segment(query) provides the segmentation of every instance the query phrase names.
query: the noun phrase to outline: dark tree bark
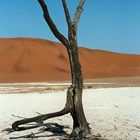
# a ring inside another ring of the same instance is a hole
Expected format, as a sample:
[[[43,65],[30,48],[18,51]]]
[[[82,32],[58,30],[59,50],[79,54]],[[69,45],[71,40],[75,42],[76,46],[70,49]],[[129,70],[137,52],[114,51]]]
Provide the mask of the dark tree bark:
[[[66,19],[68,28],[68,39],[61,34],[58,30],[51,17],[50,17],[48,9],[46,4],[44,0],[38,0],[39,3],[43,11],[45,21],[46,21],[52,32],[57,39],[61,41],[64,46],[66,47],[68,54],[70,63],[71,73],[72,85],[68,88],[67,93],[66,105],[65,106],[60,112],[52,113],[34,117],[32,118],[25,119],[14,122],[12,125],[13,130],[18,131],[28,129],[24,127],[20,127],[20,125],[21,125],[32,122],[37,122],[45,120],[54,117],[56,117],[64,115],[68,113],[70,113],[73,119],[73,126],[72,137],[76,137],[77,139],[81,139],[86,136],[90,134],[90,128],[85,116],[83,108],[82,100],[83,84],[83,77],[79,60],[78,52],[77,35],[77,29],[78,23],[80,19],[80,16],[82,13],[85,0],[79,0],[79,4],[76,11],[73,21],[71,19],[67,5],[65,0],[62,0],[62,4],[64,9]]]

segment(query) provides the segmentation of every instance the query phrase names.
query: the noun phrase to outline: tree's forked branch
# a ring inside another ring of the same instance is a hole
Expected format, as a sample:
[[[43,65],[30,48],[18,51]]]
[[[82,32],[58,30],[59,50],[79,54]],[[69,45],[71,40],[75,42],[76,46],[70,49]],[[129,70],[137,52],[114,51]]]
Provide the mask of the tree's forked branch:
[[[80,0],[79,5],[78,4],[77,8],[74,18],[74,23],[76,27],[79,22],[80,18],[80,17],[82,13],[83,9],[83,6],[85,2],[85,0]]]
[[[44,0],[38,0],[39,3],[43,11],[44,17],[44,18],[46,21],[52,32],[57,39],[61,42],[62,42],[62,44],[66,47],[70,46],[68,45],[68,41],[67,38],[63,37],[65,36],[61,34],[58,30],[55,24],[50,16],[47,5],[46,4]]]

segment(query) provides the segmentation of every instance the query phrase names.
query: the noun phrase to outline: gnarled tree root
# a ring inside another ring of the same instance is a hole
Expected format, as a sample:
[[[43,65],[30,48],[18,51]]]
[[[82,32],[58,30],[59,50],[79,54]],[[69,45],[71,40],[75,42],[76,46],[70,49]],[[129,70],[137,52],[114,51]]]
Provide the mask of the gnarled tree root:
[[[72,105],[72,99],[73,101],[72,96],[72,91],[73,87],[71,86],[70,86],[67,91],[67,98],[65,108],[60,111],[53,113],[41,115],[35,117],[23,119],[18,121],[15,121],[12,125],[12,129],[15,131],[20,131],[30,129],[35,127],[36,126],[24,127],[19,127],[19,125],[22,125],[27,124],[33,122],[41,123],[42,121],[55,117],[57,117],[70,113],[70,112]]]
[[[12,125],[12,129],[15,131],[20,131],[30,129],[34,127],[19,127],[19,125],[22,125],[33,122],[41,122],[48,119],[55,117],[61,116],[66,114],[69,113],[69,109],[68,108],[64,108],[64,109],[58,112],[47,114],[42,115],[31,118],[24,119],[17,121],[15,121]]]

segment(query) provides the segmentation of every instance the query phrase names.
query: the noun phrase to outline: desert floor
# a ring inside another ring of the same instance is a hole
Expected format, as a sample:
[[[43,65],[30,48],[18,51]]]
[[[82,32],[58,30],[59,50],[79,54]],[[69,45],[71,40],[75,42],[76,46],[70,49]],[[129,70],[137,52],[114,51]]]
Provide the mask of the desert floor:
[[[13,122],[17,120],[21,119],[21,117],[25,118],[35,116],[41,114],[53,112],[58,111],[63,108],[65,104],[66,94],[66,87],[70,84],[68,83],[28,83],[14,84],[0,84],[0,140],[8,140],[13,138],[22,139],[29,139],[27,138],[23,138],[27,135],[34,134],[35,139],[42,140],[46,139],[49,140],[54,140],[63,138],[63,136],[67,136],[71,132],[72,128],[72,120],[69,114],[61,117],[52,119],[45,121],[45,125],[41,127],[33,129],[20,132],[13,132],[9,134],[3,130],[10,127]],[[116,88],[110,86],[111,82],[105,80],[105,82],[98,81],[94,82],[86,81],[91,83],[86,84],[83,95],[83,100],[84,108],[87,119],[90,124],[91,130],[93,135],[100,136],[107,139],[112,140],[140,140],[140,86],[134,87],[131,85],[125,85],[128,87],[121,87],[116,84]],[[53,123],[57,123],[63,126],[66,126],[63,133],[57,131],[52,124]],[[54,128],[53,132],[44,131],[46,126]],[[108,88],[103,87],[107,84]],[[13,92],[15,94],[9,94]],[[139,83],[138,81],[134,84]],[[97,88],[92,88],[94,86]]]

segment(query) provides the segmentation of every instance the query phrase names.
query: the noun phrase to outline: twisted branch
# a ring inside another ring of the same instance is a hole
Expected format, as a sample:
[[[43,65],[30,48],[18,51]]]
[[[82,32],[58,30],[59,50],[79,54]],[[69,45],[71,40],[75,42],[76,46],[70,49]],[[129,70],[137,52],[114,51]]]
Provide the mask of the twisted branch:
[[[45,20],[50,28],[55,37],[61,42],[62,42],[62,44],[66,47],[70,46],[67,44],[69,44],[68,40],[64,37],[65,36],[61,34],[58,30],[55,24],[50,16],[47,5],[46,5],[44,0],[38,0],[39,3],[43,11],[44,16],[43,14]]]
[[[68,28],[68,37],[69,39],[72,33],[72,23],[69,11],[67,7],[66,1],[64,0],[62,0],[63,7],[65,14],[66,19]]]

